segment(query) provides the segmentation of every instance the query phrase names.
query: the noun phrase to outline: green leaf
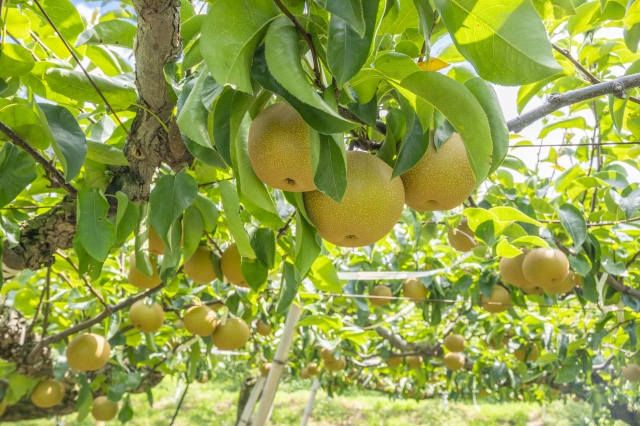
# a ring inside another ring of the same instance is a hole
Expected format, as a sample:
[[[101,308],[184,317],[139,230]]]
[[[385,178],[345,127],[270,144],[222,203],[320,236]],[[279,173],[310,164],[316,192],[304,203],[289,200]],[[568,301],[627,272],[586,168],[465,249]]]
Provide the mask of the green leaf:
[[[376,21],[380,0],[362,0],[362,7],[364,11],[364,20],[366,29],[361,35],[350,25],[337,14],[332,15],[329,25],[327,48],[327,60],[328,66],[337,82],[337,86],[341,87],[358,73],[368,58],[371,50],[376,28]],[[339,0],[337,2],[347,4],[347,1]]]
[[[342,289],[337,272],[331,260],[325,256],[319,256],[312,265],[309,277],[316,288],[321,291],[340,293]]]
[[[5,142],[0,150],[0,209],[11,202],[32,182],[37,178],[37,168],[34,159],[27,153],[19,149],[9,142]]]
[[[207,15],[196,15],[191,17],[183,23],[180,30],[180,34],[183,39],[183,45],[185,46],[195,37],[201,32],[201,29],[206,16]],[[182,3],[183,5],[186,3]]]
[[[562,384],[566,383],[570,383],[574,381],[579,373],[581,368],[581,363],[580,365],[579,360],[572,356],[565,358],[560,369],[559,369],[557,377],[554,379],[554,383]]]
[[[95,161],[102,164],[124,166],[130,165],[122,150],[115,146],[103,143],[87,140],[87,151],[86,158],[90,160]]]
[[[209,198],[199,193],[195,200],[193,205],[198,209],[202,216],[203,222],[203,226],[204,230],[208,232],[212,232],[216,229],[219,216],[219,212],[217,207],[215,203]]]
[[[256,230],[251,239],[251,245],[256,255],[257,260],[267,269],[271,269],[275,266],[276,244],[276,239],[274,231],[268,228],[260,228]]]
[[[105,21],[100,22],[91,28],[83,31],[78,37],[74,47],[78,47],[84,44],[91,45],[109,45],[128,48],[132,49],[134,44],[134,40],[136,33],[136,25],[121,19],[110,19]]]
[[[414,3],[419,16],[419,27],[422,31],[423,38],[427,45],[426,52],[428,56],[430,52],[430,43],[429,41],[432,28],[434,24],[434,11],[429,0],[414,0]],[[428,58],[425,59],[428,61]]]
[[[149,258],[148,245],[149,229],[150,225],[149,220],[149,205],[146,201],[140,204],[140,216],[135,231],[135,268],[149,278],[153,275],[152,265]]]
[[[425,101],[442,113],[451,123],[455,129],[461,136],[466,148],[469,161],[478,185],[484,181],[491,167],[492,146],[490,129],[487,117],[481,106],[471,92],[463,85],[439,73],[427,71],[420,71],[412,74],[401,81],[398,90],[415,105],[418,99]],[[452,98],[456,98],[456,102],[451,102]]]
[[[69,44],[73,45],[77,37],[86,28],[78,10],[72,2],[68,0],[40,0],[40,3],[49,17],[53,22],[64,38]],[[38,8],[31,9],[39,16],[43,23],[48,22]]]
[[[265,57],[270,72],[278,83],[288,92],[304,103],[334,117],[335,119],[349,123],[344,119],[326,103],[309,82],[302,66],[299,48],[299,34],[295,26],[285,15],[273,22],[267,33],[265,41]]]
[[[299,286],[301,282],[300,276],[293,264],[287,261],[283,261],[283,268],[281,286],[278,301],[276,308],[276,314],[279,315],[285,312],[297,295]]]
[[[74,71],[58,68],[50,68],[44,73],[44,78],[48,86],[55,92],[63,95],[80,102],[89,102],[98,105],[104,104],[104,102],[96,90],[86,76],[80,71]],[[131,105],[136,103],[137,96],[133,82],[129,81],[124,78],[109,78],[92,75],[92,79],[108,101],[113,109],[117,111],[126,109]]]
[[[346,153],[342,139],[342,135],[329,135],[319,134],[319,159],[317,169],[314,178],[314,182],[318,190],[325,194],[340,204],[347,187],[347,176]]]
[[[531,83],[548,77],[562,70],[553,57],[551,46],[544,26],[539,16],[529,0],[515,0],[497,5],[493,0],[435,0],[436,5],[459,51],[474,67],[483,79],[502,85],[519,85]]]
[[[46,118],[43,123],[43,127],[50,137],[55,153],[63,168],[66,182],[73,180],[79,173],[82,167],[87,151],[86,137],[73,115],[65,108],[61,106],[47,103],[33,104],[37,115],[41,110]]]
[[[296,211],[296,218],[295,252],[295,265],[302,277],[306,276],[310,268],[318,256],[321,250],[316,238],[316,229],[305,217],[300,211]]]
[[[215,104],[213,112],[213,132],[214,142],[218,151],[224,160],[229,166],[233,165],[231,155],[230,124],[233,100],[237,92],[231,89],[226,89],[218,98]]]
[[[187,207],[184,213],[182,221],[183,235],[184,242],[183,249],[183,257],[186,262],[195,252],[198,247],[204,232],[204,223],[203,218],[199,210],[196,206],[192,205]]]
[[[34,68],[35,62],[33,58],[27,49],[17,44],[9,43],[4,43],[2,47],[0,58],[0,78],[5,79],[9,77],[22,76],[26,75]]]
[[[175,175],[166,175],[159,179],[156,184],[150,195],[150,220],[153,227],[158,234],[168,246],[172,245],[168,235],[171,227],[176,220],[184,211],[188,207],[193,203],[198,193],[198,185],[194,178],[184,171],[182,171]]]
[[[265,89],[282,97],[300,114],[307,124],[317,131],[324,134],[335,134],[344,132],[357,127],[357,124],[330,113],[324,111],[310,106],[300,101],[281,86],[270,73],[266,62],[264,46],[261,46],[256,52],[251,73],[252,78],[259,82]],[[216,135],[216,144],[218,143]]]
[[[602,12],[599,1],[590,1],[582,4],[576,8],[576,15],[570,17],[567,23],[567,29],[571,36],[592,30],[602,23],[609,20],[618,20],[622,19],[627,9],[619,3],[613,1],[609,2]]]
[[[162,281],[166,283],[170,282],[175,275],[181,262],[182,256],[181,239],[182,241],[182,228],[180,220],[178,218],[171,226],[169,230],[169,238],[170,244],[165,245],[165,248],[162,263],[160,269],[159,275]]]
[[[424,131],[419,121],[414,121],[412,130],[408,138],[402,143],[393,171],[392,178],[400,175],[406,172],[415,166],[424,156],[428,148],[430,140],[429,128]]]
[[[106,259],[114,243],[116,231],[114,225],[106,218],[109,210],[109,205],[102,191],[89,188],[83,188],[78,192],[77,211],[77,233],[82,244],[87,253],[95,259],[102,262]]]
[[[574,243],[574,248],[579,249],[587,238],[587,228],[584,216],[583,215],[578,208],[573,205],[568,203],[563,203],[557,210],[562,226],[571,237]]]
[[[317,0],[315,1],[332,15],[331,20],[335,16],[349,24],[356,34],[362,37],[365,35],[365,28],[366,24],[365,20],[365,16],[363,12],[363,3],[367,0]],[[377,9],[377,1],[376,3],[376,11]]]
[[[522,251],[513,245],[509,243],[506,239],[502,239],[498,244],[496,248],[496,256],[501,257],[512,258],[522,254]]]
[[[385,15],[381,23],[378,34],[383,34],[387,33],[393,35],[402,34],[407,28],[418,28],[419,20],[419,15],[414,3],[413,0],[393,0],[398,6],[398,8],[392,8],[387,14],[385,9]],[[388,1],[387,5],[394,3]]]
[[[500,221],[514,221],[528,223],[541,227],[543,225],[534,219],[528,216],[524,213],[512,207],[504,206],[489,208],[489,212],[493,213]]]
[[[268,275],[268,270],[263,263],[256,260],[252,259],[243,258],[241,266],[242,273],[247,283],[256,294],[267,281]]]
[[[135,229],[139,219],[140,213],[137,205],[128,199],[128,197],[122,191],[116,192],[116,197],[118,201],[116,219],[116,236],[114,246],[118,246],[122,245]]]
[[[118,415],[118,420],[123,423],[125,423],[132,419],[134,414],[133,408],[130,399],[130,395],[129,397],[128,393],[121,408]]]
[[[50,146],[49,137],[45,130],[42,126],[40,118],[36,115],[31,104],[23,103],[18,100],[19,103],[11,104],[0,107],[0,120],[10,127],[20,136],[32,146],[39,149],[46,149]],[[0,133],[0,139],[10,141],[10,139],[2,133]]]
[[[73,245],[78,261],[78,274],[80,279],[84,274],[88,274],[91,280],[97,280],[101,274],[104,262],[97,260],[86,251],[80,240],[80,236],[77,231],[73,239]]]
[[[225,215],[228,227],[235,241],[239,251],[242,257],[255,258],[256,256],[251,246],[249,238],[246,232],[242,221],[239,215],[240,207],[240,203],[238,195],[234,186],[229,181],[220,181],[219,186],[220,192]]]
[[[202,101],[202,95],[204,83],[208,75],[206,68],[201,67],[202,70],[181,109],[177,119],[177,123],[181,131],[190,139],[205,147],[213,148],[208,129],[208,122],[209,112]]]
[[[631,219],[635,213],[640,207],[640,189],[635,189],[629,193],[625,196],[621,196],[615,191],[611,190],[610,193],[614,200],[617,205],[621,208],[624,213],[627,220]]]
[[[493,146],[492,157],[492,163],[489,171],[489,175],[496,171],[508,153],[509,141],[509,131],[506,122],[497,94],[491,85],[477,77],[467,80],[464,84],[466,88],[474,95],[480,104],[488,118],[492,139]]]
[[[202,25],[200,49],[212,75],[218,83],[234,85],[237,90],[251,94],[252,90],[250,78],[251,61],[255,51],[265,34],[269,25],[278,14],[274,3],[270,0],[254,0],[250,2],[238,2],[234,0],[216,0],[209,7],[209,11]]]
[[[588,126],[584,117],[570,117],[572,118],[563,119],[556,121],[546,125],[540,132],[537,139],[541,139],[545,137],[552,131],[558,129],[570,129],[572,128],[587,129],[591,126]]]

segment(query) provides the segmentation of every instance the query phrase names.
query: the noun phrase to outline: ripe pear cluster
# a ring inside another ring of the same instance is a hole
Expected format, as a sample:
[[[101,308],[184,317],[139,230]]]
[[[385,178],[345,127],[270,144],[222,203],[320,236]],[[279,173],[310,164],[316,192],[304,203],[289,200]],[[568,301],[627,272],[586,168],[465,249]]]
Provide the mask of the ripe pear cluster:
[[[322,347],[320,355],[324,362],[325,367],[327,371],[340,371],[345,369],[347,364],[346,359],[343,355],[338,358],[335,357],[335,350],[330,350]]]
[[[183,317],[184,328],[191,334],[204,337],[210,335],[214,345],[221,350],[234,350],[243,347],[249,339],[250,335],[249,328],[245,321],[239,318],[227,318],[225,322],[218,321],[215,311],[206,305],[197,305],[188,308]]]
[[[462,352],[466,345],[466,341],[462,335],[451,333],[444,338],[443,345],[449,352],[444,357],[443,361],[445,366],[452,371],[457,371],[464,367],[466,359]]]
[[[541,294],[545,292],[558,295],[568,293],[576,286],[582,286],[582,277],[570,270],[569,262],[565,254],[558,249],[538,248],[532,250],[524,248],[522,254],[512,258],[503,257],[500,261],[499,270],[503,280],[512,285],[520,288],[527,294]]]
[[[303,379],[307,379],[316,376],[320,374],[321,370],[316,363],[310,363],[305,367],[303,367],[299,376]]]
[[[379,158],[364,152],[350,151],[346,153],[346,190],[340,204],[319,190],[315,184],[313,158],[318,158],[317,146],[311,140],[309,127],[298,113],[285,102],[278,102],[267,107],[256,116],[251,125],[248,138],[248,156],[253,169],[260,180],[270,187],[292,192],[302,192],[306,211],[321,237],[335,245],[343,247],[359,247],[375,243],[387,235],[399,220],[405,203],[412,209],[420,211],[449,210],[464,202],[475,188],[476,184],[464,143],[456,132],[436,150],[433,131],[430,131],[430,142],[426,153],[412,169],[392,179],[392,168]]]

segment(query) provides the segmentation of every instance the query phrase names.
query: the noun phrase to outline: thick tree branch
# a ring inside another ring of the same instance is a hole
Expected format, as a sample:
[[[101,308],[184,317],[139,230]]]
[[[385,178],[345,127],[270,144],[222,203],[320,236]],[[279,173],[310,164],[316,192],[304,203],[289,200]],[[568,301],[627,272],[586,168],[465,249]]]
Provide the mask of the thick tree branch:
[[[101,322],[114,313],[131,306],[136,302],[143,299],[164,288],[165,284],[163,283],[155,288],[147,290],[134,296],[128,298],[115,305],[108,305],[108,308],[96,316],[80,323],[61,332],[46,338],[39,342],[29,354],[27,358],[28,362],[32,363],[46,346],[58,342],[74,334],[89,328],[90,327]]]
[[[0,131],[8,136],[12,141],[16,145],[33,157],[35,161],[42,165],[44,169],[48,172],[51,177],[53,186],[63,188],[72,195],[77,195],[77,190],[73,186],[66,182],[63,174],[46,159],[35,149],[25,141],[7,125],[0,120]]]
[[[640,73],[618,78],[617,79],[564,93],[555,93],[549,96],[548,100],[541,106],[518,117],[508,122],[508,127],[511,132],[519,132],[536,121],[563,107],[608,94],[613,94],[622,98],[626,97],[626,90],[640,86]]]
[[[375,329],[377,333],[391,344],[391,346],[404,352],[419,353],[426,357],[442,357],[444,354],[443,350],[440,344],[434,343],[435,344],[427,343],[411,343],[407,342],[401,337],[382,327],[379,327]]]

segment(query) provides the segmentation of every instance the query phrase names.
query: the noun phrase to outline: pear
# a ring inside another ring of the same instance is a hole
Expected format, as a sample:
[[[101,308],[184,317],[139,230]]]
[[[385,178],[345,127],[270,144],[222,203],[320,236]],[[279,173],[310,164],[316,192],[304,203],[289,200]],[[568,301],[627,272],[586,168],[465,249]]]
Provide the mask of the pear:
[[[457,371],[464,367],[465,363],[465,356],[458,352],[448,352],[444,357],[443,362],[446,368],[452,371]]]
[[[443,143],[437,151],[433,139],[433,132],[429,133],[431,139],[427,151],[420,161],[412,168],[401,176],[405,190],[406,204],[411,208],[418,211],[450,210],[462,204],[472,193],[476,186],[476,181],[471,168],[464,143],[458,133],[453,133],[451,137]]]
[[[522,270],[522,265],[527,255],[532,250],[524,248],[522,254],[512,258],[503,257],[500,261],[499,266],[499,271],[503,281],[520,288],[527,288],[534,287],[537,285],[528,281],[525,277]]]
[[[561,251],[556,249],[542,248],[536,248],[526,255],[522,265],[522,270],[525,277],[528,281],[544,289],[556,286],[562,283],[569,273],[569,262],[565,254]]]
[[[498,313],[502,312],[507,311],[512,304],[511,298],[509,292],[503,287],[499,285],[495,285],[492,290],[490,299],[483,295],[481,297],[481,303],[483,308],[487,311],[493,313]]]
[[[466,341],[462,335],[456,334],[451,333],[444,338],[443,344],[446,349],[452,352],[461,352],[465,349]]]
[[[295,109],[283,102],[278,102],[267,107],[256,116],[251,125],[248,138],[248,149],[249,159],[256,174],[261,181],[274,188],[292,192],[304,192],[316,190],[311,161],[311,147],[309,137],[309,127]]]
[[[330,361],[329,362],[325,361],[325,368],[329,371],[340,371],[346,368],[346,360],[344,357],[340,357],[342,358],[336,360]]]
[[[131,306],[129,313],[129,318],[132,326],[144,333],[151,333],[156,331],[161,327],[164,322],[164,312],[161,306],[155,302],[151,305],[147,304],[144,300],[139,300]]]
[[[203,337],[211,335],[215,329],[216,325],[216,314],[212,309],[204,305],[194,306],[188,308],[183,318],[184,326],[189,333]]]
[[[263,378],[268,376],[272,366],[272,363],[262,363],[260,367],[260,372]]]
[[[111,348],[109,343],[103,336],[91,333],[86,333],[74,337],[67,347],[66,351],[67,363],[73,369],[81,372],[98,370],[107,364],[109,360]]]
[[[99,396],[93,399],[92,416],[98,421],[109,421],[115,418],[118,412],[118,404],[115,402],[109,401],[106,396]]]
[[[631,382],[635,382],[640,381],[640,366],[632,363],[622,367],[622,376],[627,380]]]
[[[377,297],[369,298],[370,303],[375,306],[385,306],[389,304],[391,300],[390,297],[392,297],[392,293],[390,288],[386,286],[382,285],[377,285],[371,290],[370,295]]]
[[[219,349],[229,351],[241,348],[247,343],[250,337],[250,332],[249,327],[244,320],[237,318],[227,318],[226,323],[218,325],[212,335],[212,343]]]
[[[208,284],[217,278],[213,265],[211,257],[212,255],[212,250],[208,247],[204,245],[200,245],[193,254],[184,264],[184,271],[195,284]]]
[[[331,362],[335,360],[334,353],[335,355],[335,350],[325,349],[327,348],[322,348],[320,354],[321,358],[326,362]]]
[[[540,295],[544,294],[544,289],[543,289],[539,287],[529,287],[525,288],[522,288],[522,290],[525,294],[530,295]]]
[[[152,276],[148,277],[141,272],[136,268],[135,253],[131,253],[129,260],[128,282],[139,289],[150,289],[155,288],[161,284],[162,282],[157,272],[157,262],[153,255],[150,259],[152,272]]]
[[[305,367],[301,369],[300,378],[303,379],[307,379],[311,377],[311,375],[308,369],[308,367]]]
[[[548,293],[558,295],[568,293],[576,286],[579,286],[578,282],[582,282],[582,278],[580,275],[576,274],[572,271],[569,271],[569,273],[563,282],[556,286],[550,287],[544,290]]]
[[[309,363],[306,368],[311,376],[315,376],[319,374],[320,374],[321,370],[316,363]]]
[[[412,369],[419,369],[422,367],[423,359],[420,355],[410,355],[405,357],[405,361],[408,366]]]
[[[428,295],[428,290],[420,280],[416,278],[406,278],[403,283],[403,296],[414,300],[418,302],[426,299]]]
[[[311,221],[317,229],[319,235],[332,244],[343,247],[360,247],[375,243],[386,236],[393,228],[400,218],[404,205],[404,191],[402,182],[398,177],[391,179],[393,169],[379,158],[368,153],[356,151],[348,151],[346,155],[347,165],[347,188],[340,204],[318,190],[303,194],[305,208]]]
[[[515,357],[521,362],[531,361],[535,361],[539,356],[539,347],[535,344],[526,344],[528,345],[523,345],[519,348],[514,351]]]
[[[236,244],[232,242],[223,253],[221,258],[220,265],[223,274],[229,282],[239,287],[243,287],[247,288],[249,287],[243,275],[241,267],[242,259]]]
[[[148,249],[149,253],[157,255],[163,255],[165,248],[165,243],[152,226],[150,226],[149,229],[148,245]]]
[[[449,229],[447,231],[448,240],[450,245],[457,250],[463,252],[467,252],[471,250],[477,246],[476,242],[474,238],[474,233],[468,225],[468,220],[465,216],[461,221],[459,226],[455,230]]]
[[[395,368],[401,365],[402,363],[402,359],[404,358],[397,356],[390,356],[387,360],[387,365],[391,368]]]
[[[46,409],[58,405],[64,398],[65,394],[65,390],[62,384],[53,380],[45,379],[38,383],[31,393],[30,398],[33,404],[37,407]]]
[[[266,323],[261,320],[257,320],[259,321],[256,324],[256,332],[259,334],[263,336],[267,336],[271,334],[272,330],[272,325]]]

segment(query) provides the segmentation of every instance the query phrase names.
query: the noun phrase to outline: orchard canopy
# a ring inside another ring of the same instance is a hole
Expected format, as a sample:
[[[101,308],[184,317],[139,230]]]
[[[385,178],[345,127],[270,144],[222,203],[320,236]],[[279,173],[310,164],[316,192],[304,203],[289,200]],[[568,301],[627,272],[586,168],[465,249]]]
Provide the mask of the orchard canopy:
[[[279,343],[291,343],[282,380],[317,379],[331,394],[352,387],[380,390],[392,397],[548,401],[570,397],[590,402],[593,418],[639,424],[640,227],[640,0],[105,0],[101,3],[64,0],[0,0],[0,412],[5,422],[71,414],[128,422],[134,415],[129,394],[146,392],[152,404],[154,388],[165,376],[188,383],[227,373],[240,382],[260,371],[277,381],[284,359],[274,359]],[[287,330],[284,319],[294,310],[302,313]]]

